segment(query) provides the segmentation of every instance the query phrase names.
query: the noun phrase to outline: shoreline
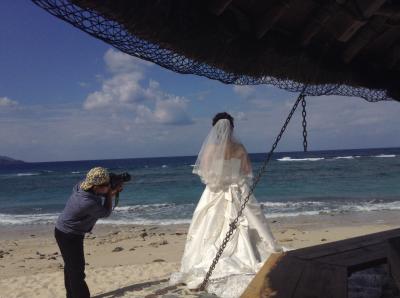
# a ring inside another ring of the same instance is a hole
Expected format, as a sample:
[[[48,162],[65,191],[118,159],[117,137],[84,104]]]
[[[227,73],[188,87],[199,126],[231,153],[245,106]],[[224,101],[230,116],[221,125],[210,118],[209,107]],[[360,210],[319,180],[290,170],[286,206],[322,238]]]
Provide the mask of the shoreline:
[[[171,273],[179,269],[180,259],[183,253],[188,228],[189,224],[163,225],[125,225],[97,224],[91,233],[85,236],[85,249],[86,269],[88,284],[93,295],[102,293],[137,283],[158,280],[164,278],[168,278]],[[60,297],[64,296],[63,277],[63,262],[53,235],[54,227],[53,223],[45,225],[4,225],[0,226],[0,288],[4,289],[0,295],[6,297]],[[393,211],[372,211],[364,212],[329,215],[301,215],[293,217],[268,218],[272,230],[279,243],[288,248],[293,249],[330,242],[400,227],[399,212]],[[133,297],[128,295],[120,297]]]
[[[303,214],[292,216],[287,216],[267,217],[267,220],[273,229],[273,224],[290,224],[306,226],[312,228],[321,228],[321,224],[326,223],[327,226],[346,226],[350,223],[354,225],[358,224],[363,225],[368,222],[372,223],[393,225],[400,224],[400,219],[397,218],[400,216],[400,210],[374,210],[370,211],[361,211],[337,213]],[[34,224],[30,223],[12,224],[0,224],[0,241],[5,240],[18,239],[30,236],[30,232],[42,236],[52,234],[56,222],[53,223],[44,223]],[[190,223],[177,223],[155,224],[150,223],[140,224],[102,222],[99,220],[95,226],[91,234],[107,231],[118,228],[143,227],[184,227],[187,229]]]

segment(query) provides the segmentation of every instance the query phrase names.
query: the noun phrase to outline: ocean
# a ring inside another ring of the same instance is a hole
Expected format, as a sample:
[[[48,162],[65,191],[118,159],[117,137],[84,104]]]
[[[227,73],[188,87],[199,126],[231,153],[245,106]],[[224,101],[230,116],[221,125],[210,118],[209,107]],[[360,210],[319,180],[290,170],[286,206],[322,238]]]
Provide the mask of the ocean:
[[[62,210],[75,184],[82,180],[89,169],[95,166],[103,166],[116,173],[128,171],[134,179],[126,184],[120,196],[120,204],[109,218],[101,220],[97,223],[120,224],[162,224],[189,223],[196,205],[205,187],[197,176],[191,173],[197,156],[142,158],[128,159],[27,163],[0,167],[0,225],[52,224]],[[365,149],[300,152],[281,152],[275,154],[255,192],[256,197],[263,207],[265,215],[269,218],[277,217],[358,212],[371,212],[379,210],[400,210],[400,148],[386,148],[382,149]],[[267,154],[250,154],[254,173],[258,171]]]

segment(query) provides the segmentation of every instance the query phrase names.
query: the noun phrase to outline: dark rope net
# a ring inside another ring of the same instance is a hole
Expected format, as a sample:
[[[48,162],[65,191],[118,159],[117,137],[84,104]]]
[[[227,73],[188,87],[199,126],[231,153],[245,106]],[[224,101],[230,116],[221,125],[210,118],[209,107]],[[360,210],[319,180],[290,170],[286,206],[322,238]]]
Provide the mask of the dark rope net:
[[[326,84],[314,85],[307,83],[275,78],[270,76],[255,77],[247,75],[241,75],[230,73],[216,67],[211,66],[205,63],[195,61],[168,49],[163,48],[156,44],[139,38],[129,32],[119,23],[115,21],[104,17],[97,11],[83,8],[72,3],[68,0],[31,0],[36,4],[50,13],[95,37],[102,40],[123,52],[128,54],[157,64],[178,73],[187,74],[194,74],[223,82],[227,84],[248,85],[269,84],[288,91],[295,92],[299,92],[303,91],[304,95],[314,96],[327,95],[334,95],[360,97],[370,102],[375,102],[385,100],[392,100],[385,90],[370,89],[362,87],[357,87],[340,84]],[[308,87],[304,90],[305,84]]]

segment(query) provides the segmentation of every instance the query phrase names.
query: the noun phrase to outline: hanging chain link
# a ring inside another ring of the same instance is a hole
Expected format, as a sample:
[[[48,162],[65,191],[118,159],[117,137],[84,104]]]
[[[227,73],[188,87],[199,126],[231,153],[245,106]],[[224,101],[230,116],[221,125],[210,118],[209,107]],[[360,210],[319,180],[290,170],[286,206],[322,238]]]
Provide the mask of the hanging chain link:
[[[237,227],[237,224],[241,216],[246,205],[254,191],[263,174],[266,170],[268,164],[276,148],[292,117],[294,113],[297,108],[300,101],[304,100],[305,96],[305,91],[308,85],[305,85],[302,90],[301,94],[299,95],[290,112],[280,132],[276,138],[269,153],[268,154],[262,166],[258,172],[250,188],[249,192],[243,202],[238,212],[237,216],[229,225],[229,229],[225,236],[224,240],[220,246],[216,255],[203,281],[199,287],[201,291],[205,290],[207,283],[208,283],[213,271],[221,256],[226,246]]]
[[[307,126],[306,115],[307,117],[306,108],[306,102],[305,95],[302,100],[302,117],[303,135],[303,142],[304,152],[307,152],[308,143],[307,140]]]

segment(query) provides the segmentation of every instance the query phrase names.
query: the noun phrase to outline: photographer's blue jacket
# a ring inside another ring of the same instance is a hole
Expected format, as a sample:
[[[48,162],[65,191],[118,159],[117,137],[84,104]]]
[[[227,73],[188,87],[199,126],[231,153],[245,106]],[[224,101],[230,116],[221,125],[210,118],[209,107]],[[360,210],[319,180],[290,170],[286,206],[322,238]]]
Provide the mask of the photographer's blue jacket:
[[[96,222],[99,218],[108,217],[111,213],[112,210],[103,206],[103,197],[80,189],[80,182],[74,186],[72,194],[66,204],[64,209],[58,218],[56,225],[57,229],[65,233],[70,233],[79,235],[83,235],[86,233],[91,231]]]

